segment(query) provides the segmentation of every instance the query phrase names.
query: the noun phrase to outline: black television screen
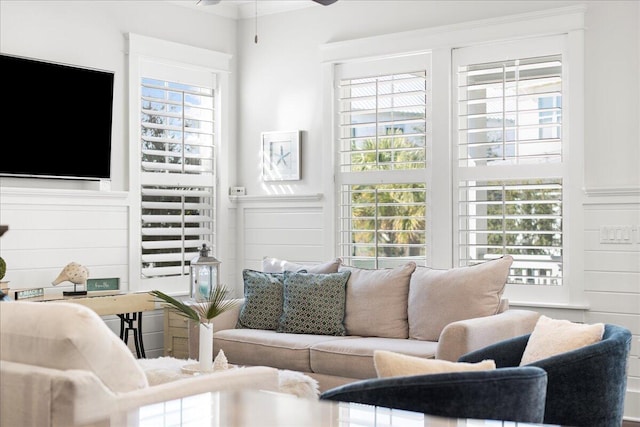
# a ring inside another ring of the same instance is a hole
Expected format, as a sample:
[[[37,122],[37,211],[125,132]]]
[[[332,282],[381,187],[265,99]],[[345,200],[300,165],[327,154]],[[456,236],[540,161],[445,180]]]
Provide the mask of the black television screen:
[[[3,137],[3,151],[8,154],[0,156],[0,175],[87,179],[93,180],[110,178],[114,72],[110,72],[60,64],[2,54],[0,58],[0,71],[4,84],[1,92],[3,105],[2,122],[4,133],[13,137]]]

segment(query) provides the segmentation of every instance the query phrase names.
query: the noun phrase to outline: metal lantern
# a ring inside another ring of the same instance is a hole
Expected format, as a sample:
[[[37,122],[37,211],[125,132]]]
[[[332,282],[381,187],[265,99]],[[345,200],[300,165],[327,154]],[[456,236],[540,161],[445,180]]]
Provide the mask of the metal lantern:
[[[219,285],[219,270],[221,262],[215,258],[208,256],[210,249],[203,243],[198,256],[192,259],[190,265],[190,274],[191,280],[190,293],[190,297],[198,301],[202,301],[208,299],[212,289]]]

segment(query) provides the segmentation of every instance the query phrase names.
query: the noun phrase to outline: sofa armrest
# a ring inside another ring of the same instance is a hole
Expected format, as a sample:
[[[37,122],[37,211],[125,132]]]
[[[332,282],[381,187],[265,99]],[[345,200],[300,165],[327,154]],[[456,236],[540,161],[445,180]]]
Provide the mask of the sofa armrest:
[[[456,362],[462,355],[500,341],[532,332],[541,313],[528,310],[510,309],[504,312],[495,315],[459,321],[451,323],[445,327],[439,337],[436,358]]]
[[[217,316],[213,319],[213,323],[214,333],[221,330],[230,329],[235,329],[240,313],[242,306],[244,302],[244,298],[233,299],[235,302],[234,306],[230,309]]]
[[[191,378],[182,379],[118,395],[116,402],[116,410],[112,420],[125,418],[127,413],[139,407],[209,392],[249,389],[254,390],[279,391],[279,378],[277,369],[263,366],[234,369],[230,370],[195,376]]]
[[[530,334],[526,334],[498,342],[463,355],[457,360],[461,362],[476,363],[488,359],[494,360],[497,368],[520,366],[520,362],[528,341]]]

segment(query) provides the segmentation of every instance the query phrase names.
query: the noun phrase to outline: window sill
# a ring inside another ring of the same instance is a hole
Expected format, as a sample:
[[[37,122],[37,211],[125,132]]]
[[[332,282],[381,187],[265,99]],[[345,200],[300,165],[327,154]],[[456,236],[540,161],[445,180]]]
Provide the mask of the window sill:
[[[586,304],[564,303],[549,303],[529,301],[515,301],[509,300],[509,307],[520,307],[543,308],[563,309],[570,310],[578,310],[587,311],[591,308]]]
[[[286,202],[297,201],[301,202],[310,201],[320,201],[323,197],[323,193],[317,193],[315,194],[286,194],[266,195],[236,196],[230,195],[229,200],[234,203],[253,202]]]

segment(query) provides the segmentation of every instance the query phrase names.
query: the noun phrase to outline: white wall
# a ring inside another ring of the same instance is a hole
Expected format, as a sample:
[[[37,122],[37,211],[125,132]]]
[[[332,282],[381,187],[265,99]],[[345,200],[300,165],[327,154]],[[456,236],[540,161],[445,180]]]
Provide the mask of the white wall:
[[[320,46],[327,43],[574,5],[586,3],[585,56],[585,100],[584,181],[586,190],[583,194],[585,289],[589,311],[533,307],[549,315],[580,321],[606,321],[626,326],[634,332],[626,416],[640,419],[640,243],[625,246],[601,244],[597,236],[602,225],[640,225],[640,68],[640,4],[636,1],[575,2],[571,1],[363,1],[341,0],[329,7],[315,6],[278,15],[261,16],[258,21],[259,43],[254,45],[254,20],[235,21],[164,2],[146,1],[0,1],[0,51],[8,53],[116,71],[112,193],[105,194],[75,183],[46,180],[15,180],[0,178],[0,224],[9,224],[11,230],[0,239],[0,251],[9,264],[7,279],[16,287],[47,284],[65,263],[75,259],[101,274],[125,277],[129,204],[127,168],[128,134],[126,33],[130,32],[232,54],[235,58],[231,78],[231,132],[230,163],[222,168],[230,185],[246,186],[248,197],[234,203],[221,217],[229,220],[219,223],[232,238],[220,243],[224,271],[233,273],[237,293],[242,291],[241,268],[258,268],[261,256],[278,256],[300,261],[326,260],[332,257],[331,161],[323,156],[331,137],[325,134],[322,113],[323,89]],[[260,132],[303,129],[302,180],[284,185],[262,183],[260,176]],[[149,356],[160,355],[160,320],[145,323],[145,343]]]

